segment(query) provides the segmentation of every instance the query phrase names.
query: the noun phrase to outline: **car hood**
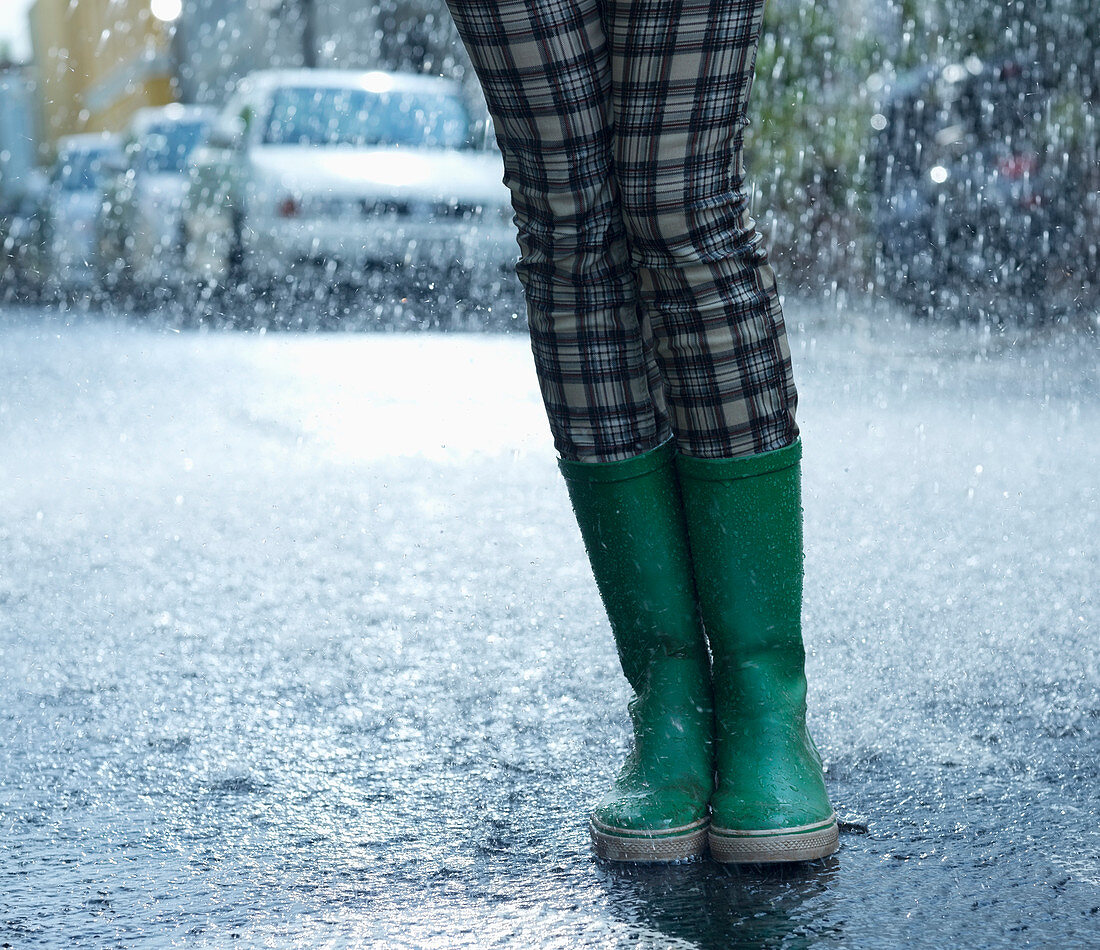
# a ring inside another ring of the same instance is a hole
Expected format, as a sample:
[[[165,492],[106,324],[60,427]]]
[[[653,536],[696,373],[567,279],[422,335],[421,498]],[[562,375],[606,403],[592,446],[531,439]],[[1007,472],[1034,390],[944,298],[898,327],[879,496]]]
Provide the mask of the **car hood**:
[[[91,190],[57,192],[50,201],[52,215],[57,221],[76,222],[90,222],[95,220],[99,214],[103,198],[99,191]]]
[[[136,190],[144,197],[153,202],[175,205],[181,204],[185,198],[188,186],[188,180],[186,176],[179,174],[146,174],[138,177],[136,184]]]
[[[491,152],[414,149],[371,149],[267,146],[254,149],[250,157],[256,185],[270,188],[280,188],[297,196],[356,197],[376,197],[380,195],[403,200],[472,203],[505,206],[510,197],[502,182],[503,168],[499,155]]]

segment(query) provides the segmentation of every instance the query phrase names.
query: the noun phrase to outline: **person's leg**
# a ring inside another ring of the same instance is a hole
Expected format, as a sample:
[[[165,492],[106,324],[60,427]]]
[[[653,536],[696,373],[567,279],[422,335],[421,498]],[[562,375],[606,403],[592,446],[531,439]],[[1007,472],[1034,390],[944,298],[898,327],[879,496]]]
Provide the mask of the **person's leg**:
[[[643,306],[652,322],[656,356],[665,379],[672,425],[681,452],[698,457],[727,458],[767,451],[791,444],[799,435],[795,421],[796,396],[786,335],[775,280],[759,233],[748,213],[742,161],[743,134],[764,0],[609,0],[608,32],[613,65],[614,157],[626,229]]]
[[[838,828],[824,782],[821,759],[806,727],[807,683],[801,625],[803,550],[800,475],[801,441],[784,448],[736,459],[704,459],[680,456],[678,463],[700,609],[712,652],[717,724],[716,758],[718,782],[711,804],[710,851],[715,860],[730,862],[799,861],[830,855],[838,847]]]
[[[672,443],[667,443],[634,459],[605,463],[560,462],[615,640],[622,669],[635,694],[629,706],[634,736],[634,746],[612,788],[592,814],[590,829],[597,854],[613,861],[668,861],[698,856],[705,850],[708,822],[708,806],[714,787],[713,735],[714,725],[709,660],[700,623]]]
[[[697,856],[705,846],[708,802],[713,786],[713,730],[708,657],[698,617],[684,520],[658,380],[652,377],[636,299],[633,272],[625,242],[610,151],[610,73],[599,3],[591,0],[454,0],[450,8],[483,86],[505,160],[506,182],[512,191],[522,251],[518,271],[524,285],[536,367],[569,493],[615,638],[621,664],[635,695],[630,705],[635,745],[614,786],[592,815],[591,832],[598,855],[612,860],[665,861]]]
[[[796,398],[784,326],[773,276],[760,237],[748,215],[742,163],[742,135],[764,0],[674,0],[658,3],[610,0],[616,134],[614,150],[627,232],[638,276],[640,297],[653,325],[657,358],[665,376],[672,426],[681,452],[678,467],[701,615],[712,653],[717,726],[716,758],[718,785],[712,800],[709,844],[715,860],[737,862],[805,860],[830,854],[837,847],[837,826],[825,789],[820,759],[806,729],[806,684],[801,630],[802,526],[799,479],[801,449],[794,417]]]
[[[594,0],[451,0],[451,12],[483,88],[505,164],[505,181],[511,192],[521,251],[517,272],[524,287],[532,345],[540,384],[557,450],[565,460],[599,462],[629,458],[655,447],[669,437],[658,376],[649,371],[640,327],[634,276],[625,241],[611,154],[610,72],[600,4]]]

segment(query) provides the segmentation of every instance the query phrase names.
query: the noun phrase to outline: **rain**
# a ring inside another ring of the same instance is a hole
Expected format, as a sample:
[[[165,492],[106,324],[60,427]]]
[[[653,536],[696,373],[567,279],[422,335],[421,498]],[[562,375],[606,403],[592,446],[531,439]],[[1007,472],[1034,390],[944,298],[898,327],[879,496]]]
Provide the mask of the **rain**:
[[[826,948],[1094,946],[1100,926],[1100,607],[1100,359],[1100,9],[1089,0],[1034,3],[768,0],[745,141],[752,212],[776,270],[799,390],[806,552],[803,614],[811,724],[841,836],[834,856],[785,866],[614,864],[593,857],[587,819],[630,747],[627,686],[559,470],[531,357],[512,210],[486,102],[444,3],[434,0],[16,0],[0,12],[0,947],[567,947]]]

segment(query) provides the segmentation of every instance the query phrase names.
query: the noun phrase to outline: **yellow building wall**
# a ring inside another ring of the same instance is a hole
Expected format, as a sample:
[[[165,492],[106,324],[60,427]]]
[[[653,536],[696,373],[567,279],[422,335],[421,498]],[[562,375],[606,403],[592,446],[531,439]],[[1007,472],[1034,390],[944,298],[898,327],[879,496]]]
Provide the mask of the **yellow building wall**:
[[[40,128],[46,142],[52,143],[61,135],[76,131],[75,98],[76,85],[74,69],[70,66],[69,36],[72,31],[73,12],[67,0],[37,0],[30,9],[29,18],[37,82],[37,102],[40,118]]]
[[[42,127],[51,145],[61,135],[83,132],[121,131],[137,108],[173,102],[170,38],[167,28],[150,13],[149,0],[36,0],[30,12],[31,32],[38,74]]]

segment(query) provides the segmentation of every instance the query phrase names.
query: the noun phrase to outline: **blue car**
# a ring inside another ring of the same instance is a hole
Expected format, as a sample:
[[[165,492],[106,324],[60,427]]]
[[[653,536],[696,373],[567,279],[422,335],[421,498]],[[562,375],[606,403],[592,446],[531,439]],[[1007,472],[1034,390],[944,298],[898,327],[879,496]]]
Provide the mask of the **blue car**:
[[[884,291],[921,313],[970,314],[998,320],[1051,318],[1095,306],[1099,293],[1097,249],[1100,242],[1100,168],[1097,164],[1094,106],[1063,89],[1053,88],[1036,69],[1010,59],[991,65],[972,57],[963,62],[923,69],[886,85],[873,118],[871,161],[874,225],[878,245],[879,282]]]

